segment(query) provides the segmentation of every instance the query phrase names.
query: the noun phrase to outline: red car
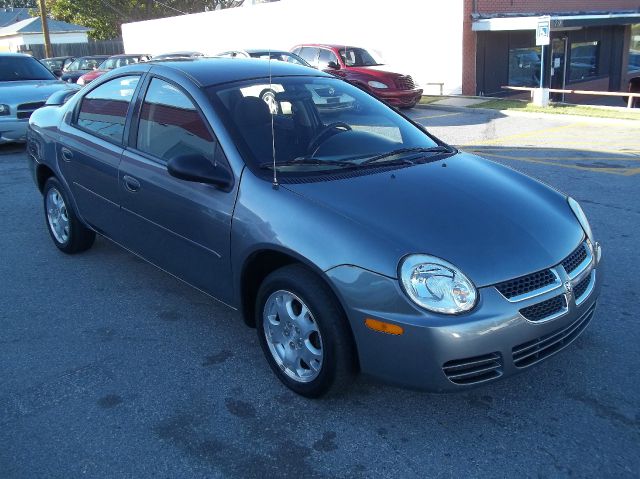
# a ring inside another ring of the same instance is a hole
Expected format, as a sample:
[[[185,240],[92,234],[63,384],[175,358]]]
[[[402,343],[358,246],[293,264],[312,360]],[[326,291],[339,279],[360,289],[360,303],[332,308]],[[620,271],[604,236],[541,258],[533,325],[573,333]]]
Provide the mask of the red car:
[[[372,55],[363,48],[348,46],[317,44],[307,44],[294,47],[291,51],[304,59],[314,67],[342,78],[368,92],[392,106],[403,108],[412,108],[417,104],[422,95],[422,89],[417,88],[411,76],[385,71],[378,67],[384,66],[377,62]]]
[[[113,55],[107,59],[102,63],[101,63],[97,69],[83,75],[78,79],[77,84],[81,85],[85,85],[111,70],[126,65],[147,61],[151,58],[151,55],[129,54]]]

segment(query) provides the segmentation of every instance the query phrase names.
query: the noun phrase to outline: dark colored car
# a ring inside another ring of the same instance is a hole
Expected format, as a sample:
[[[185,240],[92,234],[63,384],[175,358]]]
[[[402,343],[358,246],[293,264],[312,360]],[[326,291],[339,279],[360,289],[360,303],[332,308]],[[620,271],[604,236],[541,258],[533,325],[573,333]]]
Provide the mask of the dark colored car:
[[[343,79],[372,94],[390,105],[401,108],[412,108],[418,103],[422,95],[422,89],[417,88],[411,76],[386,71],[383,64],[378,63],[373,56],[363,48],[348,46],[320,44],[306,44],[294,47],[291,51],[304,59],[314,67]]]
[[[84,74],[78,79],[77,84],[82,86],[86,85],[102,75],[113,69],[131,64],[147,61],[151,59],[151,55],[145,54],[146,55],[134,54],[124,54],[120,55],[115,55],[110,57],[102,63],[101,63],[97,69]]]
[[[107,55],[96,55],[94,56],[86,56],[77,58],[69,65],[60,78],[65,82],[76,83],[79,78],[86,73],[98,69],[99,65],[110,57]]]
[[[63,56],[59,57],[44,58],[40,61],[58,77],[61,77],[64,72],[68,67],[75,59],[75,57],[69,56]]]
[[[153,61],[164,60],[173,60],[182,59],[199,58],[204,57],[203,53],[195,51],[179,51],[157,55],[153,57]]]
[[[43,196],[45,221],[54,245],[67,254],[89,249],[97,232],[240,312],[247,324],[255,327],[268,364],[283,383],[300,394],[313,397],[346,386],[357,370],[397,384],[438,391],[460,390],[520,372],[567,347],[592,321],[601,283],[601,250],[578,203],[552,188],[500,164],[461,152],[430,135],[424,128],[355,86],[320,71],[288,63],[215,58],[129,65],[107,73],[60,106],[45,106],[31,116],[27,149],[35,181]],[[356,108],[336,121],[318,109],[310,90],[328,88],[353,99]],[[281,104],[276,115],[258,95],[265,85],[280,85],[274,99]]]

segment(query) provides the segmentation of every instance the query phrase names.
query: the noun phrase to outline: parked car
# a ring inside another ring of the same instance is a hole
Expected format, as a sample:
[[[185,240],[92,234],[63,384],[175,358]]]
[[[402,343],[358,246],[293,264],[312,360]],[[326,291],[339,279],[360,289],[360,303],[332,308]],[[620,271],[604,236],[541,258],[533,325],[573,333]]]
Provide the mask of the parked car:
[[[105,61],[110,56],[106,55],[97,55],[93,56],[86,56],[78,58],[71,63],[63,73],[60,80],[71,83],[76,83],[79,78],[86,73],[97,69],[101,63]]]
[[[417,104],[422,95],[422,90],[416,86],[411,76],[390,72],[383,69],[384,65],[379,63],[366,49],[357,47],[336,45],[318,44],[306,44],[294,47],[291,51],[304,59],[314,67],[331,74],[340,77],[377,97],[390,105],[401,108],[412,108]]]
[[[154,61],[163,60],[173,60],[180,59],[197,58],[204,57],[204,54],[199,52],[193,51],[179,51],[177,52],[166,53],[154,56],[153,59]]]
[[[35,181],[42,194],[47,227],[55,247],[70,255],[90,248],[97,232],[240,312],[248,325],[255,326],[265,357],[277,377],[294,392],[311,397],[345,387],[357,370],[397,384],[438,391],[459,390],[520,372],[565,348],[582,333],[592,319],[601,284],[601,250],[577,201],[508,167],[459,151],[428,133],[426,129],[353,85],[321,72],[289,63],[212,58],[206,59],[130,65],[105,74],[61,106],[49,106],[36,111],[30,120],[28,150]],[[325,87],[353,98],[357,107],[338,122],[318,109],[310,90]],[[272,114],[264,100],[246,91],[276,83],[282,87],[275,100],[291,104],[290,113]]]
[[[77,84],[82,86],[86,85],[100,76],[113,69],[131,64],[147,61],[151,59],[151,55],[145,54],[146,55],[134,54],[123,54],[121,55],[115,55],[110,57],[100,64],[97,69],[84,74],[77,79]]]
[[[28,119],[35,110],[43,105],[50,95],[61,90],[78,90],[58,80],[42,63],[28,55],[8,53],[0,53],[0,144],[11,142],[21,142],[25,141]]]
[[[254,50],[234,50],[221,53],[215,56],[226,58],[254,58],[266,60],[282,61],[308,67],[312,67],[309,63],[297,55],[286,51],[258,49]],[[336,95],[333,89],[321,88],[310,90],[312,94],[317,108],[327,112],[342,112],[353,108],[353,102],[351,98],[347,96]],[[269,105],[271,112],[275,114],[279,112],[280,104],[274,99],[279,90],[277,85],[275,88],[265,88],[258,92],[254,92]]]
[[[62,56],[59,57],[44,58],[41,62],[54,73],[57,77],[61,77],[64,72],[68,67],[75,59],[75,57],[69,56]]]

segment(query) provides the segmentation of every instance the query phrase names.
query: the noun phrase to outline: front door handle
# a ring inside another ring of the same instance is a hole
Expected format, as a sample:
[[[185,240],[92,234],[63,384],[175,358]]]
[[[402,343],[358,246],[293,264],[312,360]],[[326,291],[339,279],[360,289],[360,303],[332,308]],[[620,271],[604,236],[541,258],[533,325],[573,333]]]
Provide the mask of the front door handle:
[[[64,147],[62,147],[60,151],[62,159],[67,162],[69,162],[72,160],[73,156],[73,152],[70,150]]]
[[[124,175],[123,178],[124,185],[127,190],[131,192],[135,192],[139,190],[140,188],[140,182],[136,179],[128,175]]]

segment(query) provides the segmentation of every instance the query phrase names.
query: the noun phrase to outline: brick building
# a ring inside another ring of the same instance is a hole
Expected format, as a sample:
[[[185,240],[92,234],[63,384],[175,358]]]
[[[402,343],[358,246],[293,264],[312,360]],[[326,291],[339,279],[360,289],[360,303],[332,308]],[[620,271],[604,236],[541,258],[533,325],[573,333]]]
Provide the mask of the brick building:
[[[626,90],[630,77],[640,76],[640,0],[464,0],[462,90],[464,94],[493,96],[507,94],[501,86],[537,86],[539,82],[541,49],[535,45],[535,32],[538,16],[551,15],[551,45],[545,48],[545,61],[544,84],[551,87],[603,91],[617,91]]]

